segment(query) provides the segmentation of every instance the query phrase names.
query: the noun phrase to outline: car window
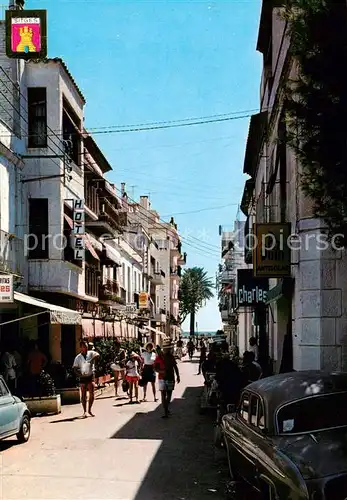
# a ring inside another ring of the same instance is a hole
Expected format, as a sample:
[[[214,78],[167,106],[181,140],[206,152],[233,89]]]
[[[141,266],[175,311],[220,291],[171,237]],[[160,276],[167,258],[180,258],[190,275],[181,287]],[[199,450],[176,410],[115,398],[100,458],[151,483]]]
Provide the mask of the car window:
[[[249,407],[250,401],[249,394],[246,393],[242,395],[241,404],[239,408],[239,414],[241,418],[247,422],[248,422],[249,418]]]
[[[260,398],[259,400],[258,409],[257,421],[257,425],[261,431],[265,429],[265,414],[263,402]]]
[[[277,420],[278,430],[281,435],[283,433],[288,434],[308,432],[314,432],[319,430],[347,426],[347,392],[342,393],[328,394],[312,397],[293,402],[279,409],[277,416]]]
[[[255,426],[257,426],[258,405],[259,400],[257,396],[252,395],[251,397],[250,404],[250,423]]]
[[[3,381],[0,378],[0,396],[5,396],[9,394],[9,392]]]

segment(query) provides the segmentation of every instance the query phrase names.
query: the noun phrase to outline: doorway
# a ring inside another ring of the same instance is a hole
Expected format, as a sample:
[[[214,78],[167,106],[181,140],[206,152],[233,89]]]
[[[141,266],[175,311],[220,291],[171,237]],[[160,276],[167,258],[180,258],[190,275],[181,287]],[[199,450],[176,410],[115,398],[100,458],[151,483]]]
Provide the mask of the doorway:
[[[74,325],[61,325],[61,355],[62,363],[66,368],[70,368],[73,364],[76,354],[76,333]]]

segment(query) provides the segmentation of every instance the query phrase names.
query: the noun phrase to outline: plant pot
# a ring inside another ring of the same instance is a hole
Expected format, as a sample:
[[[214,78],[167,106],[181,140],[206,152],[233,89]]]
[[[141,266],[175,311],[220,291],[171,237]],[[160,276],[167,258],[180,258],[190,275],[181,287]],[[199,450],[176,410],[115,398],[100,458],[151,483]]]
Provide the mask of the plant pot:
[[[23,398],[23,399],[32,415],[43,414],[57,414],[61,413],[61,395],[56,395],[54,396],[41,397],[27,398]]]
[[[62,405],[66,405],[79,404],[81,399],[80,396],[80,391],[79,387],[74,387],[72,388],[63,388],[58,391],[60,396],[61,396],[61,401]]]

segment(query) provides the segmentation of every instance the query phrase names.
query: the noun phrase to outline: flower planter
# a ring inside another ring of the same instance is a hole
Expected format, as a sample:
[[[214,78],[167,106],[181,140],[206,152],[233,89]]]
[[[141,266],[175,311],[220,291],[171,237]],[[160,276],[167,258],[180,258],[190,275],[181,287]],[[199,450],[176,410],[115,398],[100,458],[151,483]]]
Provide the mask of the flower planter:
[[[61,413],[61,395],[56,395],[54,396],[41,397],[27,398],[23,398],[23,399],[32,415],[43,414],[57,414]]]
[[[58,390],[59,394],[61,397],[61,403],[62,405],[66,405],[79,404],[80,402],[80,391],[79,387],[74,387],[76,388],[66,388],[60,389]]]

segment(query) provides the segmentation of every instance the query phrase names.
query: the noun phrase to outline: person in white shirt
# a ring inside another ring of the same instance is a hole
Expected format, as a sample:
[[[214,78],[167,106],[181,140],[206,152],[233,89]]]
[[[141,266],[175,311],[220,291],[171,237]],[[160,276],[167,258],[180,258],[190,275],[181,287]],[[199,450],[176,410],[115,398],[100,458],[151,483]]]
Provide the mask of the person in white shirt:
[[[133,401],[133,388],[135,391],[135,395],[136,403],[139,404],[138,395],[138,383],[140,379],[139,371],[139,367],[140,363],[138,359],[138,355],[134,352],[131,352],[129,361],[126,364],[126,379],[129,384],[129,391],[130,403],[134,402]]]
[[[250,346],[249,351],[254,353],[255,359],[255,361],[258,361],[259,355],[259,350],[256,338],[255,337],[251,337],[249,340],[249,344]]]
[[[155,403],[157,401],[156,394],[156,385],[155,387],[156,380],[155,363],[156,357],[156,353],[154,349],[154,345],[150,342],[146,344],[145,349],[141,356],[143,360],[143,368],[141,382],[144,392],[143,402],[146,402],[147,388],[149,382],[152,386],[153,395]]]
[[[92,410],[94,399],[94,364],[99,355],[95,350],[88,350],[88,343],[81,340],[80,345],[81,352],[76,357],[74,361],[73,368],[80,380],[81,394],[81,400],[84,413],[82,418],[86,418],[87,414],[87,394],[89,391],[88,411],[89,415],[94,417]]]
[[[16,363],[15,358],[12,353],[10,349],[6,349],[4,353],[2,354],[1,359],[1,371],[11,393],[14,393],[16,389]]]

